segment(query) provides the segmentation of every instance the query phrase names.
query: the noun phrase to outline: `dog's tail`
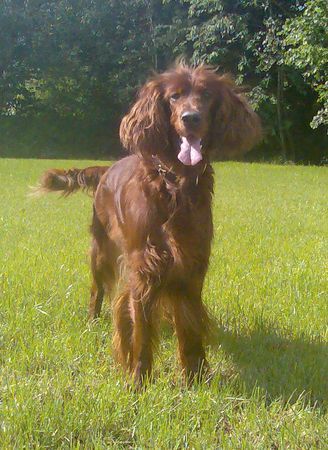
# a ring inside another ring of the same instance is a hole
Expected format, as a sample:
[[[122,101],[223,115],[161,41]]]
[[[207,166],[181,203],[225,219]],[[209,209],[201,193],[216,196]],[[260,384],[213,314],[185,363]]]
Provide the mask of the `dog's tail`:
[[[38,186],[32,189],[32,195],[36,195],[36,196],[51,192],[58,192],[65,196],[67,196],[79,190],[95,193],[101,177],[108,170],[109,166],[95,166],[82,169],[73,168],[68,170],[56,169],[50,169],[44,172]]]

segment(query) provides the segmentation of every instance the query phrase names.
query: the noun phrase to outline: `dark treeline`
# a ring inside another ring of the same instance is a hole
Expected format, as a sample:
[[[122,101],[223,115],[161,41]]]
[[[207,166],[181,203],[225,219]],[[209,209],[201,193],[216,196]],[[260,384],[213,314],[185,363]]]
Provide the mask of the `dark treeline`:
[[[218,67],[219,71],[233,73],[237,83],[245,85],[253,104],[262,118],[265,130],[265,141],[248,158],[302,162],[321,163],[327,161],[328,87],[328,0],[110,0],[1,0],[0,12],[0,154],[7,156],[42,157],[100,157],[108,159],[119,155],[118,125],[122,116],[132,102],[137,89],[154,70],[162,71],[181,56],[194,63],[204,62]]]

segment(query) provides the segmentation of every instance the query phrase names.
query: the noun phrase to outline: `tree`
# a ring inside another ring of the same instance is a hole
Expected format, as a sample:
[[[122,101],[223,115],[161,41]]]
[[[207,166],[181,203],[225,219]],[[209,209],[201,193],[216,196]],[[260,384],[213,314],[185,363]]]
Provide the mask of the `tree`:
[[[316,128],[320,125],[328,125],[328,30],[327,26],[328,22],[328,4],[326,0],[308,0],[305,5],[300,15],[286,21],[284,28],[285,43],[287,47],[285,55],[285,62],[289,65],[301,71],[304,78],[305,82],[309,84],[318,95],[318,103],[321,107],[314,117],[311,123],[312,128]]]
[[[236,80],[239,84],[243,83],[250,88],[249,94],[254,106],[260,113],[264,120],[268,147],[272,143],[275,148],[280,147],[280,153],[283,160],[295,159],[295,148],[293,144],[293,125],[300,122],[300,117],[291,117],[295,112],[299,112],[299,108],[294,108],[293,103],[301,98],[306,102],[312,102],[311,96],[302,89],[299,78],[293,69],[284,65],[284,44],[281,34],[286,18],[297,16],[302,5],[302,1],[294,0],[237,0],[233,2],[226,0],[188,0],[189,8],[189,18],[193,21],[186,36],[186,40],[192,47],[192,57],[195,62],[203,61],[216,66],[223,71],[229,71],[236,75]],[[302,122],[310,121],[308,117],[302,117]]]
[[[315,130],[310,128],[327,122],[327,6],[324,0],[147,0],[28,0],[3,0],[0,6],[0,150],[16,148],[19,139],[24,152],[41,151],[48,156],[56,154],[61,147],[67,155],[67,149],[75,149],[77,155],[84,149],[93,149],[93,154],[116,155],[119,148],[117,127],[123,114],[128,108],[138,88],[153,70],[163,70],[182,54],[195,63],[206,62],[234,75],[238,84],[247,85],[252,103],[263,119],[267,139],[259,153],[252,153],[253,157],[269,158],[279,154],[283,160],[320,162],[323,150],[322,126]]]
[[[52,135],[60,136],[81,130],[75,138],[78,148],[85,141],[88,147],[90,140],[96,146],[105,145],[111,135],[117,135],[117,129],[120,118],[137,86],[143,82],[145,74],[153,64],[153,50],[150,29],[147,0],[111,0],[107,2],[100,0],[65,0],[53,1],[45,0],[22,2],[15,0],[6,0],[0,10],[0,38],[3,43],[0,53],[0,65],[1,71],[0,90],[3,94],[0,107],[3,116],[9,116],[16,121],[24,118],[29,118],[30,127],[35,122],[43,121],[51,126],[42,127],[37,123],[38,135],[49,129]],[[53,124],[59,125],[56,131]],[[72,145],[74,136],[68,144]]]

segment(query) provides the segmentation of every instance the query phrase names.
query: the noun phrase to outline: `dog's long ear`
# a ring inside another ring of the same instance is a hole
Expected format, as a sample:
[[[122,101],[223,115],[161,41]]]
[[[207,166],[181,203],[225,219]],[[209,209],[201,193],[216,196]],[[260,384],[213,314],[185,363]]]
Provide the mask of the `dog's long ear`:
[[[160,151],[168,145],[169,127],[169,118],[162,98],[161,85],[161,79],[159,75],[152,80],[148,81],[140,91],[136,102],[132,107],[129,113],[123,118],[120,128],[120,138],[123,146],[131,152],[137,153],[145,158]]]
[[[261,140],[262,134],[261,122],[258,116],[252,109],[245,96],[238,92],[237,88],[232,80],[227,75],[218,77],[218,86],[217,101],[215,106],[214,121],[212,124],[212,131],[210,145],[215,151],[219,158],[226,159],[238,157],[249,150]]]

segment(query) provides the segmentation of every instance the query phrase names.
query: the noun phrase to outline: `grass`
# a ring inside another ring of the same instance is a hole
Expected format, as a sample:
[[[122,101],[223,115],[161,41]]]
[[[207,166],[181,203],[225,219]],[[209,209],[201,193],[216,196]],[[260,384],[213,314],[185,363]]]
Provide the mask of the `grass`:
[[[42,170],[51,167],[87,166],[89,161],[1,160],[0,165],[0,360],[0,448],[51,448],[100,449],[104,448],[175,449],[185,448],[206,449],[307,449],[328,447],[328,348],[327,243],[328,221],[327,208],[328,168],[228,163],[216,165],[216,191],[214,199],[215,237],[210,268],[204,289],[204,300],[215,315],[219,324],[218,341],[208,352],[214,375],[211,385],[197,385],[188,390],[183,386],[175,351],[175,338],[166,329],[155,365],[155,381],[142,393],[128,391],[124,377],[113,361],[111,351],[111,324],[109,308],[98,322],[90,326],[86,319],[90,280],[88,264],[88,226],[91,216],[91,199],[81,193],[63,200],[52,195],[39,199],[26,198],[27,186],[35,185]]]

